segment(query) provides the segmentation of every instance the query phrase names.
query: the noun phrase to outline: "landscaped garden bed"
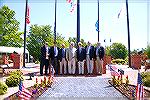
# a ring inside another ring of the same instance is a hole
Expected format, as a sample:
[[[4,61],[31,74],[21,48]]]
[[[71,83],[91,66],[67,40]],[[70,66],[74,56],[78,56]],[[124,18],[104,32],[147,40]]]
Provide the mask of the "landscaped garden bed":
[[[136,99],[136,87],[137,86],[133,85],[128,84],[129,82],[128,78],[125,83],[122,83],[120,79],[115,79],[113,76],[112,80],[107,81],[116,89],[129,99]],[[144,90],[144,98],[150,98],[150,91],[145,89]]]
[[[36,84],[33,84],[35,85],[27,88],[25,89],[29,90],[32,94],[32,95],[30,99],[33,100],[37,99],[40,95],[41,95],[49,88],[50,88],[53,82],[53,78],[52,77],[48,77],[48,79],[47,81],[45,76],[44,78],[44,82],[42,79],[40,84],[38,84],[37,78],[36,80]],[[5,100],[20,100],[19,97],[19,91],[11,95],[6,98],[3,99]]]

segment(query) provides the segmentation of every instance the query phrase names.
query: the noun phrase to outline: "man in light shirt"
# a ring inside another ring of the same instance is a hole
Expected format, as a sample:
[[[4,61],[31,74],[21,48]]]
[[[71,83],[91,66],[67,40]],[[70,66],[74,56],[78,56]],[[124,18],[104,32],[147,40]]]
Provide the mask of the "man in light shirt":
[[[92,74],[93,72],[93,66],[94,62],[93,64],[94,54],[94,45],[93,47],[89,41],[88,42],[86,48],[85,46],[86,50],[86,61],[87,69],[88,73],[86,74]]]
[[[76,61],[75,57],[76,53],[76,47],[75,49],[74,44],[75,43],[71,42],[69,48],[67,50],[66,54],[66,58],[68,62],[68,70],[69,74],[75,74],[76,66]]]

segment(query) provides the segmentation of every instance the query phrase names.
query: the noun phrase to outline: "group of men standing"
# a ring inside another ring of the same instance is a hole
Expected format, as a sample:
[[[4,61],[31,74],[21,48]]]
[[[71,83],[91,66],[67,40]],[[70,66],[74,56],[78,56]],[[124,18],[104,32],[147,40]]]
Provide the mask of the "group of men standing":
[[[68,48],[65,48],[65,44],[62,44],[62,47],[60,48],[56,46],[56,43],[51,47],[49,49],[47,41],[43,47],[41,47],[41,52],[40,69],[40,74],[42,77],[43,73],[43,68],[45,65],[45,75],[48,75],[48,68],[50,68],[49,73],[51,69],[51,67],[53,67],[56,75],[61,74],[59,75],[66,74],[75,74],[76,70],[76,64],[78,67],[78,74],[84,75],[84,65],[86,61],[87,71],[88,71],[87,74],[93,74],[94,65],[94,61],[96,61],[96,70],[97,74],[98,74],[102,75],[103,61],[104,53],[104,49],[99,42],[98,42],[96,47],[92,46],[90,42],[88,42],[86,47],[83,47],[81,42],[78,43],[78,45],[77,50],[74,46],[74,44],[75,43],[71,42]],[[68,72],[67,70],[68,68]]]

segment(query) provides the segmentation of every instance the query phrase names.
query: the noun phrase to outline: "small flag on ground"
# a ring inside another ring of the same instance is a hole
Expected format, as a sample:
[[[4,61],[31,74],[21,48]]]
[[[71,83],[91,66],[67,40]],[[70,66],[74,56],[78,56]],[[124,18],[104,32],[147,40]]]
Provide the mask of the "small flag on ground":
[[[108,65],[110,69],[111,75],[114,76],[120,76],[120,73],[119,73],[117,68],[115,66],[109,65]]]
[[[19,88],[19,95],[18,95],[21,100],[29,100],[31,98],[32,94],[31,92],[26,89],[23,85],[22,81],[20,81]]]
[[[136,92],[136,100],[142,100],[144,96],[144,90],[143,85],[142,78],[139,72],[138,75],[137,83]]]
[[[99,31],[99,24],[98,19],[95,24],[96,30],[97,31]]]

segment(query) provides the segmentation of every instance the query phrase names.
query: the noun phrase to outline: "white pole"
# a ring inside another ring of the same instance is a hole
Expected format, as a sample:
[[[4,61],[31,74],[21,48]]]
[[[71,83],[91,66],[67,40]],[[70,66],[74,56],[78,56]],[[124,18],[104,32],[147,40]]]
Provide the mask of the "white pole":
[[[150,21],[149,18],[149,0],[147,0],[147,46],[150,46],[149,39],[149,27],[150,29],[149,24],[150,24],[149,21]]]

